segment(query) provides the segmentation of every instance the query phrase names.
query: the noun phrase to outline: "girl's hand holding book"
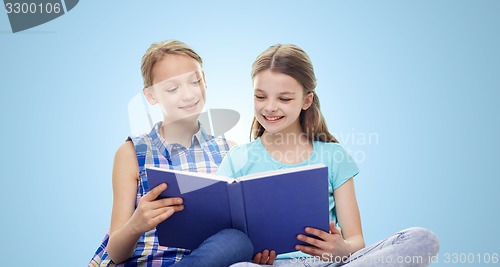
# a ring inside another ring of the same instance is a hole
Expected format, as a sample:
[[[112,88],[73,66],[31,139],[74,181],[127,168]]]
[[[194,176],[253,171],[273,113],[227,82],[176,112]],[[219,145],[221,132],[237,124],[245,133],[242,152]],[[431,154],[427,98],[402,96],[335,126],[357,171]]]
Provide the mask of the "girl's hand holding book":
[[[345,241],[340,230],[336,227],[334,222],[330,222],[330,233],[317,229],[309,227],[305,229],[306,233],[317,237],[317,238],[304,235],[300,234],[297,237],[298,240],[302,241],[311,245],[312,246],[296,245],[296,249],[310,255],[319,257],[324,260],[328,261],[333,259],[336,257],[344,257],[349,255],[352,251],[348,242]]]
[[[254,257],[252,261],[254,263],[259,264],[263,264],[272,265],[277,256],[275,251],[273,250],[270,251],[266,249],[262,252],[257,253]]]
[[[176,212],[184,209],[182,198],[166,198],[155,200],[167,187],[168,184],[164,183],[157,186],[151,190],[139,200],[138,206],[134,212],[129,222],[132,224],[132,228],[139,233],[147,232],[155,228],[160,223],[168,218]]]

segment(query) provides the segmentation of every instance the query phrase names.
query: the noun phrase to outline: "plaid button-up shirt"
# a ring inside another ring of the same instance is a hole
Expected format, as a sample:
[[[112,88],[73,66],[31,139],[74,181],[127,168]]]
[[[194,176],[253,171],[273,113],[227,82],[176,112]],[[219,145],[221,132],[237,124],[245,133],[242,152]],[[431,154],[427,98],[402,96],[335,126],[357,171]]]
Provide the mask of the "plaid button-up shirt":
[[[160,134],[161,121],[153,127],[150,133],[128,138],[134,144],[138,161],[139,169],[139,176],[136,203],[136,208],[141,197],[149,191],[148,182],[146,172],[146,167],[156,167],[195,172],[215,173],[223,158],[229,150],[229,146],[224,138],[207,135],[202,126],[197,133],[193,135],[191,146],[187,148],[179,144],[170,144],[166,142]],[[126,262],[116,265],[110,260],[106,250],[106,246],[110,235],[106,235],[101,245],[90,262],[88,266],[169,266],[180,260],[183,256],[189,254],[188,250],[177,248],[164,247],[159,245],[156,229],[143,233],[137,243],[133,256]]]

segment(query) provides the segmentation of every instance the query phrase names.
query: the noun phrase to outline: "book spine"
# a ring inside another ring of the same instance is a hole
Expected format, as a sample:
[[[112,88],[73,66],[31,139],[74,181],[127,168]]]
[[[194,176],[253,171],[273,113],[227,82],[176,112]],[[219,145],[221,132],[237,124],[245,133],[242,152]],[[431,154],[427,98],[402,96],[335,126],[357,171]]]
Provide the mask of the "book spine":
[[[244,199],[243,194],[241,183],[236,182],[228,184],[228,191],[229,203],[231,215],[232,223],[232,227],[241,231],[248,235],[245,207],[243,199]]]

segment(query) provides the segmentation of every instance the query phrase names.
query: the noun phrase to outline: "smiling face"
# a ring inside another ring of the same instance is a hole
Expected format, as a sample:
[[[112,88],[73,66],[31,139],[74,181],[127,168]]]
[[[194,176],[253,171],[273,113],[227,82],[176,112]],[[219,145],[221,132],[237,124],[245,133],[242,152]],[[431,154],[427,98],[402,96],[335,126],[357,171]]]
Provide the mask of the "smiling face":
[[[150,105],[159,104],[162,110],[164,118],[164,122],[168,123],[183,120],[197,120],[199,115],[203,108],[205,103],[205,83],[204,74],[199,63],[192,58],[184,55],[171,54],[167,54],[153,66],[152,70],[153,86],[143,89]]]
[[[299,120],[299,116],[302,110],[309,108],[312,102],[312,92],[305,97],[302,85],[289,75],[269,70],[265,70],[256,74],[253,80],[254,92],[255,96],[254,101],[254,107],[255,117],[259,123],[263,126],[266,132],[271,134],[282,133],[291,133],[300,134],[302,131]]]

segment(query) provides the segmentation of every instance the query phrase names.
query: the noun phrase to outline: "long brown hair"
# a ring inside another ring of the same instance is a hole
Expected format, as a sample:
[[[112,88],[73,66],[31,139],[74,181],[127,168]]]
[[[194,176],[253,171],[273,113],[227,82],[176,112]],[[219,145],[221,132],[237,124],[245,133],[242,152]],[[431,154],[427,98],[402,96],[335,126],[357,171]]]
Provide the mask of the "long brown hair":
[[[258,56],[252,66],[252,80],[260,71],[269,70],[288,75],[292,77],[302,85],[303,89],[303,96],[313,92],[313,98],[312,105],[307,109],[300,112],[299,120],[302,130],[310,140],[316,140],[324,142],[333,142],[338,143],[337,139],[328,131],[325,119],[321,113],[319,99],[315,92],[316,84],[316,79],[311,61],[307,54],[300,48],[294,45],[284,45],[278,44],[270,47]],[[254,116],[251,128],[250,137],[252,141],[263,135],[265,129]]]

